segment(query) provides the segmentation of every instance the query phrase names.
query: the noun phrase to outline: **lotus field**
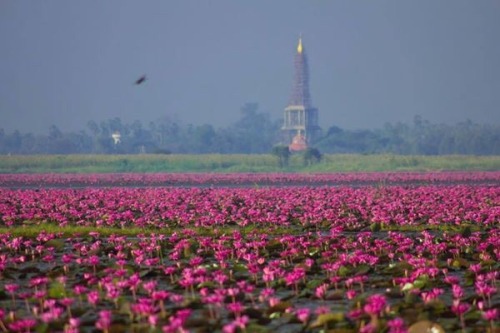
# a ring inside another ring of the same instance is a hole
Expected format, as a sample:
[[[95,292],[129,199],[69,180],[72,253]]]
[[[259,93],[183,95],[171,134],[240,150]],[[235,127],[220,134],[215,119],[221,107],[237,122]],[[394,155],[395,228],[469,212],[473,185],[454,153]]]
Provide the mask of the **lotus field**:
[[[499,273],[500,263],[500,172],[444,173],[429,174],[241,175],[131,175],[1,175],[0,181],[0,332],[377,332],[498,332],[500,313]]]

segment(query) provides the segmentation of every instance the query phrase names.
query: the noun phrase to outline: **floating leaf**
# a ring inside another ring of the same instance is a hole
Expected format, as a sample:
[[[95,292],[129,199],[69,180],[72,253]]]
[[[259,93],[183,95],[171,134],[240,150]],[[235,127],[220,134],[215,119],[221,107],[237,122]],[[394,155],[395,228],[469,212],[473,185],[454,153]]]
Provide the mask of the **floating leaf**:
[[[420,321],[415,323],[409,327],[408,332],[409,333],[445,333],[445,332],[442,326],[436,323],[426,320],[422,320]]]
[[[415,288],[422,289],[427,285],[429,281],[429,277],[425,274],[421,275],[413,282],[413,287]]]
[[[477,321],[482,319],[482,312],[477,310],[472,310],[465,313],[464,317],[466,321]]]
[[[414,287],[415,286],[411,283],[405,283],[405,284],[401,290],[404,292],[407,291],[412,290]]]
[[[119,313],[124,314],[130,315],[132,313],[131,310],[131,303],[127,301],[122,301],[124,302],[120,302],[119,311]]]
[[[56,266],[48,272],[47,271],[46,276],[50,277],[51,278],[56,278],[60,276],[64,275],[64,268],[59,266]]]
[[[343,290],[332,290],[334,291],[329,291],[326,296],[325,299],[330,300],[340,300],[344,299],[345,295],[345,291]]]
[[[254,323],[250,323],[246,328],[246,332],[263,333],[267,333],[272,331],[264,326]]]
[[[37,325],[35,329],[37,333],[42,333],[49,332],[49,325],[47,323],[43,323],[39,325]]]
[[[418,289],[422,289],[426,286],[426,282],[425,280],[421,280],[417,279],[418,280],[415,280],[413,284],[413,288]]]
[[[190,258],[193,254],[192,250],[190,246],[186,246],[185,248],[184,246],[183,253],[183,257],[186,258]]]
[[[463,230],[462,229],[461,236],[465,238],[469,238],[472,234],[472,231],[470,226],[466,226]]]
[[[451,266],[456,269],[465,268],[469,267],[470,264],[466,259],[462,258],[458,258],[454,260],[453,259]]]
[[[233,270],[236,272],[246,272],[248,271],[248,267],[245,264],[241,263],[237,263],[233,266]]]
[[[476,281],[475,277],[471,275],[467,276],[465,276],[464,285],[464,287],[468,287],[473,286]]]
[[[150,273],[151,275],[153,271],[148,269],[143,269],[145,270],[141,270],[139,273],[139,276],[142,278],[149,276],[150,276]]]
[[[313,289],[317,287],[323,283],[325,281],[321,279],[311,279],[313,280],[309,280],[306,284],[306,288],[311,289]]]
[[[216,323],[217,322],[213,319],[200,315],[200,311],[197,311],[188,318],[184,324],[186,327],[193,328],[191,331],[195,331],[195,328],[201,328],[201,327],[205,328],[205,330],[210,327],[213,327]]]
[[[56,281],[51,283],[48,292],[48,296],[51,298],[62,298],[66,296],[66,289],[62,283]]]
[[[61,250],[64,248],[65,244],[63,240],[59,239],[52,239],[48,241],[45,244],[46,247],[52,247],[56,250]]]
[[[246,310],[245,308],[244,314],[248,316],[249,318],[254,319],[259,319],[259,320],[263,318],[263,313],[259,309],[251,308],[247,308]]]
[[[276,319],[281,317],[281,312],[274,312],[270,314],[269,317],[271,319]]]
[[[442,300],[438,299],[435,299],[426,304],[428,307],[432,308],[434,314],[440,314],[447,310],[447,306],[446,305]]]
[[[271,240],[266,244],[265,248],[269,251],[280,249],[282,248],[282,244],[277,240]]]
[[[205,281],[197,285],[198,289],[205,288],[213,288],[217,287],[217,284],[213,281],[212,281],[208,280],[210,281]]]
[[[121,323],[113,323],[109,328],[109,333],[116,333],[131,332],[129,331],[136,332],[148,332],[149,328],[151,327],[147,324],[140,323],[136,323],[129,325],[128,325]]]
[[[313,256],[314,256],[319,253],[320,253],[321,249],[318,247],[314,247],[309,249],[308,255],[312,257]]]
[[[298,296],[301,297],[303,297],[308,298],[312,296],[312,293],[310,289],[306,288],[301,290]]]
[[[288,308],[292,307],[292,303],[287,301],[285,302],[282,301],[275,305],[269,308],[266,312],[269,315],[276,312],[281,312],[279,313],[285,312]]]
[[[322,314],[317,317],[315,321],[310,324],[310,328],[316,328],[324,326],[333,321],[337,322],[342,321],[345,319],[344,314],[341,312],[331,312],[333,313],[328,313]]]
[[[338,275],[342,277],[346,277],[346,276],[350,275],[350,269],[345,266],[340,266],[340,268],[338,270]]]
[[[388,288],[385,293],[386,296],[390,298],[401,298],[405,296],[401,293],[399,289],[395,288]],[[410,290],[412,287],[411,285]]]
[[[372,267],[368,265],[364,264],[357,266],[355,271],[355,275],[362,275],[366,274],[371,271]]]
[[[394,263],[390,263],[387,267],[383,269],[381,273],[395,277],[403,276],[409,271],[412,269],[412,266],[406,262],[402,261],[404,262]]]
[[[326,220],[324,220],[320,223],[320,227],[323,228],[327,228],[331,226],[332,225],[331,221],[324,219]]]

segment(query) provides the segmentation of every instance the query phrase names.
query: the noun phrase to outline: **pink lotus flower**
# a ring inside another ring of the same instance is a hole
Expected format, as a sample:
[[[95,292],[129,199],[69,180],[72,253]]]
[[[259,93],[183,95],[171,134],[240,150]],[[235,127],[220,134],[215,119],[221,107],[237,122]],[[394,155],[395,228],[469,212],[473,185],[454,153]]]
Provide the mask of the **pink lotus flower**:
[[[242,316],[237,318],[233,321],[223,326],[223,333],[235,333],[238,328],[243,331],[245,331],[246,326],[249,321],[249,317],[247,316]]]
[[[500,312],[497,308],[493,308],[495,309],[492,309],[484,311],[482,315],[484,319],[490,321],[494,321],[500,318]]]
[[[80,321],[79,319],[70,317],[67,325],[65,325],[64,329],[64,333],[78,333],[79,331]]]
[[[8,325],[9,329],[13,331],[14,332],[31,332],[31,329],[35,327],[36,325],[36,320],[32,319],[20,319]]]
[[[99,299],[99,293],[96,291],[90,291],[87,295],[88,302],[94,306],[98,303]]]
[[[235,314],[236,318],[239,318],[244,309],[244,306],[239,302],[232,302],[227,305],[227,309],[231,312]]]
[[[453,296],[455,299],[459,299],[463,297],[463,291],[461,287],[457,284],[453,284],[452,286],[452,290]]]
[[[96,323],[95,327],[106,333],[109,332],[109,329],[111,325],[112,315],[111,311],[107,310],[103,310],[99,312],[99,317],[97,322]]]
[[[397,318],[390,320],[387,323],[387,327],[388,325],[389,329],[388,333],[407,333],[408,331],[405,326],[405,324],[402,318],[397,317]]]
[[[307,308],[300,308],[295,311],[295,314],[299,320],[300,321],[304,324],[306,324],[309,319],[310,315],[310,310]]]
[[[370,315],[379,316],[386,306],[387,303],[384,295],[376,294],[372,294],[374,295],[370,295],[367,299],[367,303],[364,305],[363,309],[366,313]]]
[[[370,323],[367,324],[360,328],[359,332],[362,333],[373,333],[377,332],[377,328],[374,324]]]
[[[324,299],[325,296],[328,289],[328,285],[326,284],[321,284],[320,286],[316,287],[315,291],[315,295],[317,298]]]

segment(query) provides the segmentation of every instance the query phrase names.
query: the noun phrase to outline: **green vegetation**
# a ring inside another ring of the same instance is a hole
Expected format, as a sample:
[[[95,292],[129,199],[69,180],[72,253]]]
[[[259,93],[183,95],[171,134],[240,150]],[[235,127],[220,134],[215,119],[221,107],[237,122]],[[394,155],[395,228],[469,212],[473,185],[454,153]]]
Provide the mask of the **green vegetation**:
[[[288,146],[284,145],[276,145],[278,146],[274,146],[272,150],[272,154],[278,159],[278,164],[280,168],[283,168],[289,166],[289,162],[291,154],[289,149]]]
[[[119,228],[113,227],[77,226],[66,226],[62,227],[53,223],[44,223],[40,224],[35,224],[19,226],[4,227],[0,227],[0,234],[9,234],[15,237],[24,237],[33,238],[37,236],[42,232],[54,234],[61,234],[61,237],[73,237],[76,235],[86,236],[91,232],[97,232],[102,236],[107,237],[111,235],[117,235],[131,237],[135,237],[139,235],[161,234],[166,235],[171,235],[175,232],[180,233],[187,228],[185,227],[142,228],[136,227]],[[258,225],[250,225],[248,226],[220,226],[216,228],[212,227],[189,227],[188,229],[194,231],[197,235],[212,236],[219,234],[230,234],[236,231],[245,234],[255,233],[259,234],[263,233],[267,234],[280,235],[294,233],[300,234],[304,232],[303,228],[294,228],[278,226],[267,226],[264,228]]]
[[[0,156],[0,173],[101,173],[124,172],[260,172],[343,172],[398,171],[432,171],[455,170],[473,170],[477,171],[500,170],[500,156],[469,156],[461,155],[439,156],[376,155],[335,154],[335,155],[324,154],[317,163],[304,165],[304,157],[301,153],[290,156],[288,166],[281,168],[275,155],[270,154],[254,155],[247,155],[237,154],[231,155],[213,154],[191,155],[152,155],[32,155]]]
[[[64,132],[54,125],[49,128],[48,133],[22,133],[18,131],[9,132],[0,127],[0,154],[25,154],[29,155],[48,154],[140,154],[144,153],[164,155],[173,154],[266,154],[271,152],[273,147],[285,144],[282,131],[282,120],[272,119],[269,114],[260,112],[256,103],[247,103],[241,107],[240,118],[229,126],[220,128],[207,124],[196,125],[179,123],[176,119],[164,118],[144,124],[140,121],[125,123],[119,117],[100,122],[90,121],[85,128],[75,132]],[[332,154],[384,154],[433,156],[438,155],[470,155],[491,156],[500,155],[500,124],[478,124],[468,121],[455,124],[434,124],[416,115],[411,124],[399,123],[386,123],[382,128],[353,130],[322,124],[323,129],[313,146],[323,153]],[[311,164],[309,159],[305,164]],[[121,167],[126,169],[127,165]]]
[[[322,158],[322,154],[321,153],[318,149],[309,147],[304,151],[303,156],[303,161],[305,166],[309,166],[320,162]]]
[[[114,235],[132,237],[155,234],[171,235],[175,232],[182,233],[186,227],[142,228],[137,227],[127,228],[104,227],[86,226],[66,226],[62,227],[53,223],[44,223],[42,224],[5,227],[0,227],[0,234],[6,234],[8,233],[14,237],[22,237],[33,238],[38,236],[42,232],[54,234],[61,234],[61,237],[73,237],[78,235],[85,236],[92,232],[98,232],[100,236],[107,237]],[[220,226],[216,228],[210,227],[189,227],[188,229],[193,231],[198,235],[209,236],[231,234],[236,231],[244,235],[251,234],[284,235],[299,235],[304,233],[304,231],[316,231],[329,228],[327,222],[326,227],[321,225],[298,226],[292,227],[274,226],[268,225],[264,228],[257,224],[245,226]],[[370,226],[370,230],[376,232],[398,231],[399,232],[421,232],[425,230],[429,230],[458,233],[484,231],[484,227],[464,222],[459,225],[431,225],[427,224],[405,225],[387,225],[374,223]]]

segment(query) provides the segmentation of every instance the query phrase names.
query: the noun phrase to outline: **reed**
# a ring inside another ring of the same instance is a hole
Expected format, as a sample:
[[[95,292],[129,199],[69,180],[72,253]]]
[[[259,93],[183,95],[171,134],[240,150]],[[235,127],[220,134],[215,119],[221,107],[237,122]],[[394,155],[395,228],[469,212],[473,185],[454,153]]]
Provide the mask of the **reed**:
[[[461,170],[488,171],[500,169],[500,156],[480,156],[458,155],[436,156],[390,155],[366,155],[346,154],[324,155],[321,162],[308,166],[304,165],[303,158],[300,154],[292,155],[288,167],[280,169],[276,157],[270,154],[252,155],[235,154],[229,155],[215,154],[191,155],[174,154],[170,155],[30,155],[0,156],[0,173],[100,173],[123,172],[206,172],[230,173],[247,172],[265,173],[272,172],[342,172],[397,171],[428,171]]]

